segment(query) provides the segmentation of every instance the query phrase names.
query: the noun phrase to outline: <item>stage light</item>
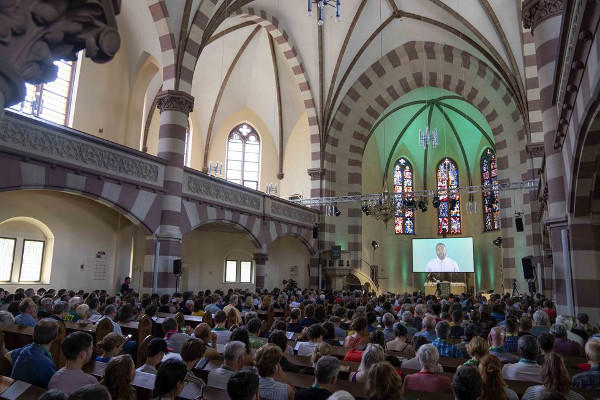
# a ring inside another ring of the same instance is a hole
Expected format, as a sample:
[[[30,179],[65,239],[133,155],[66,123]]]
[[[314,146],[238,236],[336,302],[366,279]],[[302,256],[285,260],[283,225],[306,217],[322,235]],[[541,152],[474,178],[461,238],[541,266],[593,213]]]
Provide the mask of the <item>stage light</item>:
[[[361,208],[362,212],[366,215],[369,216],[370,214],[369,206],[367,202],[363,202]]]
[[[371,243],[372,247],[375,249],[377,249],[379,246],[378,242],[374,240]]]
[[[422,200],[421,200],[417,203],[417,207],[423,212],[426,212],[428,208],[426,202]]]
[[[499,247],[502,245],[503,239],[503,238],[499,236],[499,237],[496,238],[493,242],[493,244]]]
[[[414,199],[408,199],[404,201],[404,205],[407,209],[411,209],[411,210],[415,208],[415,203]]]
[[[437,195],[433,197],[433,206],[434,208],[438,208],[440,204],[440,202],[439,195],[438,197]]]
[[[454,210],[456,208],[457,204],[457,200],[455,199],[450,199],[449,202],[449,208],[450,210]]]
[[[338,209],[337,205],[334,205],[334,214],[336,217],[341,215],[341,211]]]

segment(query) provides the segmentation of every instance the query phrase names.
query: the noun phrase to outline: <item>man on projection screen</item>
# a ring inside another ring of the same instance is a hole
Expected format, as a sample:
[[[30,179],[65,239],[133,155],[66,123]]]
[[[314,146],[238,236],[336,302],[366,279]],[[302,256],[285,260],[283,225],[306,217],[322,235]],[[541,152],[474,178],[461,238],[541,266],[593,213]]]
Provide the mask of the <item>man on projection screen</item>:
[[[446,247],[444,243],[437,243],[435,248],[436,250],[437,257],[433,259],[428,262],[426,268],[426,272],[459,272],[459,268],[457,263],[446,255],[447,254]]]

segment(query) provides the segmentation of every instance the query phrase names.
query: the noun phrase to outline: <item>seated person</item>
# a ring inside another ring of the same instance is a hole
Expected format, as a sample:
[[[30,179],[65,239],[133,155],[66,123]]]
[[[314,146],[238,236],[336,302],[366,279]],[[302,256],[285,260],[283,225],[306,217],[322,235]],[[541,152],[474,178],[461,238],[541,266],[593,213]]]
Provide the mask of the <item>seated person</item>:
[[[346,336],[344,346],[352,349],[355,348],[361,348],[365,346],[369,341],[369,333],[367,330],[367,319],[362,316],[358,316],[353,318],[351,325],[351,329],[355,331],[352,335]]]
[[[519,324],[517,320],[509,317],[510,318],[505,319],[505,325],[504,323],[505,331],[505,336],[504,347],[506,351],[512,353],[516,353],[518,348],[519,328]]]
[[[533,313],[533,321],[534,323],[531,329],[531,335],[538,337],[540,333],[548,333],[550,326],[550,322],[548,314],[541,310],[539,310]]]
[[[393,315],[390,313],[385,313],[382,318],[382,326],[383,324],[384,328],[382,331],[384,335],[386,343],[387,342],[388,342],[394,339],[395,339],[394,328],[395,319]]]
[[[325,400],[332,394],[332,386],[336,384],[341,362],[336,357],[330,356],[323,356],[318,359],[314,368],[315,381],[311,388],[298,390],[295,395],[295,400]],[[323,345],[327,345],[325,342]]]
[[[470,359],[465,362],[464,365],[478,367],[480,359],[489,353],[487,343],[482,337],[478,336],[471,339],[466,349]]]
[[[259,400],[259,377],[254,373],[250,371],[241,371],[234,374],[227,385],[227,393],[231,400]]]
[[[286,332],[279,330],[275,330],[270,333],[268,340],[268,343],[272,343],[278,346],[282,351],[282,356],[280,362],[281,367],[284,371],[291,372],[298,372],[303,368],[289,361],[285,356],[287,349],[287,341]]]
[[[384,350],[381,345],[369,343],[364,351],[362,355],[361,361],[358,368],[356,372],[351,373],[349,379],[352,382],[358,382],[362,383],[366,382],[369,369],[374,364],[385,360],[385,355]]]
[[[16,380],[20,380],[46,389],[51,378],[56,373],[56,368],[50,353],[50,348],[58,333],[58,326],[55,320],[47,318],[37,322],[34,328],[33,335],[33,342],[21,348],[13,350],[6,355],[8,360],[13,364],[12,372],[10,377]]]
[[[342,329],[341,324],[342,322],[340,317],[336,315],[334,315],[329,318],[329,321],[333,323],[334,325],[334,337],[337,338],[342,338],[346,336],[347,334],[346,330]]]
[[[317,324],[313,324],[308,328],[308,332],[307,334],[309,342],[297,342],[296,348],[298,356],[311,356],[316,346],[323,341],[323,337],[325,333],[325,331],[321,325]]]
[[[308,366],[300,369],[300,373],[304,374],[313,375],[315,374],[315,367],[318,361],[322,357],[331,355],[332,350],[332,346],[324,342],[320,342],[314,349],[310,359],[312,363],[312,366]]]
[[[14,321],[16,325],[22,326],[26,326],[35,327],[38,308],[34,301],[30,298],[24,298],[19,304],[18,308],[19,312]]]
[[[489,349],[489,353],[495,356],[502,362],[509,363],[513,363],[518,361],[518,357],[514,354],[507,352],[504,346],[505,340],[505,332],[504,328],[500,327],[493,327],[488,335]]]
[[[98,354],[94,360],[107,363],[111,358],[123,353],[123,346],[125,342],[125,338],[122,336],[114,332],[110,332],[99,342],[97,344]]]
[[[579,343],[569,340],[567,336],[567,330],[565,326],[558,323],[554,323],[550,329],[550,333],[555,337],[554,344],[554,351],[558,354],[564,357],[582,357],[584,353],[583,349]]]
[[[167,348],[167,344],[165,340],[161,338],[153,338],[149,343],[147,349],[147,355],[145,363],[135,371],[148,373],[157,374],[157,366],[168,352]]]
[[[394,368],[389,362],[383,361],[375,364],[370,368],[367,379],[367,395],[369,400],[402,400],[402,380]]]
[[[165,339],[167,343],[167,347],[169,352],[180,353],[184,342],[188,340],[190,336],[184,333],[179,332],[177,322],[174,318],[170,317],[169,318],[165,318],[162,324],[162,328],[165,333],[164,339]]]
[[[312,325],[319,322],[315,318],[314,320],[315,306],[312,304],[310,304],[305,307],[304,312],[304,318],[303,318],[299,321],[299,325],[303,327],[302,328],[311,326]]]
[[[75,331],[66,336],[62,343],[61,348],[66,360],[65,366],[56,372],[49,381],[48,389],[56,389],[68,394],[76,390],[80,387],[90,384],[95,384],[99,381],[93,376],[82,371],[82,368],[92,357],[94,350],[92,336],[87,333],[79,331]]]
[[[303,326],[299,324],[298,320],[299,320],[301,314],[301,310],[298,308],[293,308],[290,313],[290,319],[288,323],[286,328],[288,332],[300,333],[302,331],[303,327]]]
[[[559,315],[556,319],[556,323],[559,324],[564,325],[567,331],[567,339],[577,343],[581,346],[581,349],[583,349],[585,342],[583,338],[574,332],[572,331],[574,322],[572,316],[563,315]]]
[[[548,353],[545,358],[544,364],[541,368],[541,374],[543,385],[529,386],[523,395],[521,400],[534,400],[538,399],[539,394],[545,390],[555,390],[563,394],[563,396],[569,400],[584,400],[584,397],[570,389],[570,377],[561,356],[555,353]]]
[[[324,330],[324,332],[323,341],[331,345],[332,346],[341,346],[340,342],[336,337],[335,331],[336,327],[334,323],[330,320],[328,321],[323,323],[322,326]]]
[[[544,365],[545,355],[551,352],[554,352],[554,348],[555,338],[553,334],[547,333],[541,333],[537,339],[540,350],[540,354],[538,356],[536,360],[539,365]]]
[[[452,313],[452,324],[449,337],[451,338],[460,339],[464,334],[464,329],[462,325],[463,319],[463,314],[462,310],[458,309]]]
[[[279,363],[282,355],[280,348],[273,344],[267,344],[256,351],[256,365],[259,375],[259,395],[261,399],[274,400],[279,400],[287,397],[290,400],[294,400],[295,391],[294,387],[289,380],[281,368]]]
[[[435,329],[437,338],[431,343],[437,348],[439,353],[440,357],[451,357],[460,358],[464,356],[461,351],[447,340],[450,332],[450,325],[445,321],[441,321],[437,323]]]
[[[226,390],[229,378],[244,367],[244,360],[246,353],[246,347],[244,343],[237,341],[230,341],[225,345],[225,349],[223,353],[223,365],[216,369],[209,372],[207,380],[208,386]]]
[[[452,384],[452,388],[454,392],[455,400],[476,400],[480,399],[482,383],[482,378],[478,371],[475,367],[462,365],[458,368],[453,377]]]
[[[407,340],[407,336],[408,332],[406,326],[399,322],[394,325],[394,330],[395,338],[392,340],[386,343],[387,350],[394,351],[402,353],[402,356],[408,358],[413,358],[416,354],[414,348],[409,344]]]
[[[215,325],[211,330],[216,334],[217,338],[217,344],[226,344],[229,340],[232,332],[228,330],[225,325],[226,325],[227,316],[225,312],[220,310],[215,314],[214,321]]]
[[[408,375],[405,377],[404,386],[406,390],[446,393],[452,394],[451,382],[449,378],[443,375],[436,373],[439,357],[438,349],[433,344],[425,344],[420,346],[417,352],[417,356],[422,367],[418,373]]]
[[[590,365],[590,370],[576,374],[573,378],[571,383],[573,387],[597,391],[600,390],[600,339],[591,339],[586,343],[585,350],[587,359]]]
[[[487,399],[502,398],[501,394],[503,391],[505,395],[504,400],[519,400],[519,398],[515,392],[507,386],[502,376],[502,365],[499,359],[492,354],[489,354],[481,358],[478,368],[482,378],[481,399]]]
[[[152,398],[159,399],[176,399],[185,386],[185,380],[188,374],[188,372],[184,363],[175,359],[169,359],[162,363],[159,368],[154,383],[154,388],[152,392]]]
[[[538,383],[542,383],[541,372],[541,367],[537,364],[536,359],[538,355],[539,349],[538,343],[535,337],[531,335],[525,335],[520,337],[518,342],[521,358],[519,362],[512,364],[505,364],[502,371],[504,379],[511,380],[517,380],[534,382]]]
[[[407,311],[402,312],[402,318],[400,322],[400,323],[406,327],[408,334],[408,336],[413,336],[416,334],[417,330],[414,326],[414,320],[412,312],[407,310]]]
[[[414,336],[424,336],[429,342],[433,342],[437,338],[436,329],[436,319],[432,316],[428,315],[423,318],[423,330],[416,333]]]
[[[205,352],[204,357],[209,360],[222,360],[222,356],[217,350],[217,337],[216,333],[212,332],[210,326],[206,323],[200,323],[195,328],[192,336],[201,339],[205,343],[207,347]]]
[[[246,326],[249,334],[249,338],[250,344],[253,349],[257,349],[261,347],[264,343],[259,337],[259,332],[261,328],[262,324],[261,320],[258,318],[254,318],[249,320]]]
[[[87,400],[91,399],[98,400],[111,400],[110,394],[107,388],[103,385],[97,383],[92,385],[93,384],[86,385],[74,391],[68,396],[68,400]],[[39,398],[42,400],[42,397]]]
[[[198,397],[203,392],[205,384],[203,380],[192,372],[192,369],[195,368],[198,363],[202,358],[206,348],[206,346],[202,340],[195,338],[189,338],[183,345],[181,349],[181,357],[187,369],[187,374],[185,380],[190,383],[195,385],[196,389],[194,397]]]

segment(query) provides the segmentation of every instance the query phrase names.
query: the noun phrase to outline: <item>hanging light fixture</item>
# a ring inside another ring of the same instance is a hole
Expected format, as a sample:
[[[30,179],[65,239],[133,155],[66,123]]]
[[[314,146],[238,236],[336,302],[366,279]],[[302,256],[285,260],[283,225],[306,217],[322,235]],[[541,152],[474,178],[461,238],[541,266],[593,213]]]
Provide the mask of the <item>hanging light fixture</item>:
[[[336,9],[336,20],[339,22],[341,18],[341,0],[308,0],[308,15],[311,16],[312,12],[313,3],[317,5],[318,11],[318,25],[320,26],[324,24],[325,11],[325,7],[328,6],[332,7]]]
[[[418,130],[418,134],[419,144],[425,148],[429,147],[437,148],[438,144],[438,133],[437,128],[433,128],[430,132],[429,126],[426,126],[424,132],[420,127]]]

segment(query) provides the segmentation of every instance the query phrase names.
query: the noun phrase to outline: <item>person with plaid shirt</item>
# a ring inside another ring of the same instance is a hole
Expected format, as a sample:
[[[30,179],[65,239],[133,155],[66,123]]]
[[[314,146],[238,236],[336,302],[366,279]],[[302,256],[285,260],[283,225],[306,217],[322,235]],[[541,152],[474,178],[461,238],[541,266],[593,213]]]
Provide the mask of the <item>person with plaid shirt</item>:
[[[450,331],[450,324],[446,321],[441,321],[437,323],[435,328],[437,337],[432,343],[433,346],[435,346],[439,353],[440,357],[452,357],[459,358],[463,357],[463,353],[454,345],[447,341]]]
[[[595,391],[600,390],[600,339],[596,338],[592,338],[586,343],[585,352],[590,365],[590,370],[576,374],[572,379],[572,386],[578,388],[582,388]]]

